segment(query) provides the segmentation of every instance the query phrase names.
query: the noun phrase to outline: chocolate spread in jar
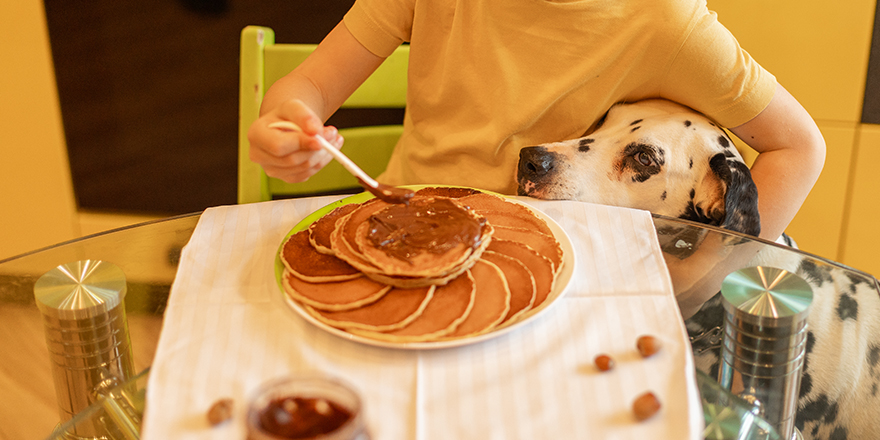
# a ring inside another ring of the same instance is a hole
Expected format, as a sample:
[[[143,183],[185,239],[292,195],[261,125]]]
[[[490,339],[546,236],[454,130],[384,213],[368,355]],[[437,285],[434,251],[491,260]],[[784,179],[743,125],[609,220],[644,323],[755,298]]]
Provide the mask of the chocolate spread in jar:
[[[483,227],[487,221],[483,218],[474,216],[461,206],[445,198],[430,198],[412,201],[407,205],[392,205],[372,215],[369,220],[368,238],[374,247],[397,259],[410,262],[414,256],[427,252],[435,254],[442,254],[462,244],[470,248],[475,248],[480,245]]]
[[[338,429],[352,418],[352,413],[346,408],[330,400],[318,398],[294,397],[273,398],[259,414],[260,429],[275,436],[290,439],[307,439],[332,432]]]

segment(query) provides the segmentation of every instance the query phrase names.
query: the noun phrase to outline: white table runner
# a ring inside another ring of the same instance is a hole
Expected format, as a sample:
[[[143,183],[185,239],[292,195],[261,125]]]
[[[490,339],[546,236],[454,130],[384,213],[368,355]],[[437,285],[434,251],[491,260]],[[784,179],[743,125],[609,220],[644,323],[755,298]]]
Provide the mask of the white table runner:
[[[429,351],[411,351],[368,346],[334,336],[306,322],[286,304],[274,278],[274,257],[284,236],[304,217],[339,197],[325,197],[213,208],[205,212],[182,256],[165,315],[164,325],[150,375],[143,439],[243,439],[247,397],[262,383],[273,378],[315,370],[339,377],[353,385],[363,398],[367,424],[374,440],[523,439],[549,438],[642,439],[700,439],[702,414],[687,338],[649,213],[575,202],[523,200],[557,221],[570,237],[578,258],[567,293],[536,321],[494,339],[463,347]],[[664,405],[656,417],[637,423],[631,411],[632,400],[645,391],[653,391]],[[211,404],[224,396],[235,399],[234,419],[218,427],[210,427],[204,415]],[[638,335],[653,334],[664,343],[662,351],[650,359],[641,359],[634,348]],[[598,373],[592,359],[602,352],[616,358],[617,366],[612,372]]]

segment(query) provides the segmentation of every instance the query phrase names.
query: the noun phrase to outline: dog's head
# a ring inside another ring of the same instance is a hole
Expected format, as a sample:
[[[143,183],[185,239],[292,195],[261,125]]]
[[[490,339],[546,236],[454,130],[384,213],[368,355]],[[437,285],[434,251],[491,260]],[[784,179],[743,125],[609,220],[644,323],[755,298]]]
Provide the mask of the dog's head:
[[[666,100],[653,99],[615,105],[587,136],[577,139],[528,147],[521,149],[517,175],[518,194],[545,199],[566,199],[647,210],[657,214],[695,221],[758,236],[760,225],[757,204],[757,191],[747,167],[725,131],[701,114],[689,108]]]

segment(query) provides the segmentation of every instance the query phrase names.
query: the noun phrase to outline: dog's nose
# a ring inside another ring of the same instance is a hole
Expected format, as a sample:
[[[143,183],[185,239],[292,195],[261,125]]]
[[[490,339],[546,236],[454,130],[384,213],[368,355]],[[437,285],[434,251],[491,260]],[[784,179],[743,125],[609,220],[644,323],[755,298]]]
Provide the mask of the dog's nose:
[[[526,147],[521,149],[518,170],[520,177],[533,179],[542,177],[553,171],[555,162],[555,153],[548,151],[545,147],[539,146]]]

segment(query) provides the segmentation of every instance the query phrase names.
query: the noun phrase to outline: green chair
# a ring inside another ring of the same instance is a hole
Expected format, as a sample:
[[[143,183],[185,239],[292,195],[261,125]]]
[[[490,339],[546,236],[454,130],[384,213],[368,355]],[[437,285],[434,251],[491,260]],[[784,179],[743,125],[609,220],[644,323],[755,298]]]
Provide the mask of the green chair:
[[[305,182],[291,184],[267,176],[260,166],[250,161],[247,133],[250,126],[258,117],[263,96],[269,86],[299,65],[317,46],[312,44],[275,44],[274,30],[266,27],[246,26],[241,33],[239,106],[239,148],[238,203],[250,203],[280,198],[352,192],[361,186],[338,162],[333,161]],[[406,78],[410,46],[402,45],[358,88],[341,108],[405,108]],[[402,125],[380,125],[373,126],[341,128],[340,133],[345,139],[343,151],[368,174],[375,177],[384,171],[394,147],[402,132]]]

